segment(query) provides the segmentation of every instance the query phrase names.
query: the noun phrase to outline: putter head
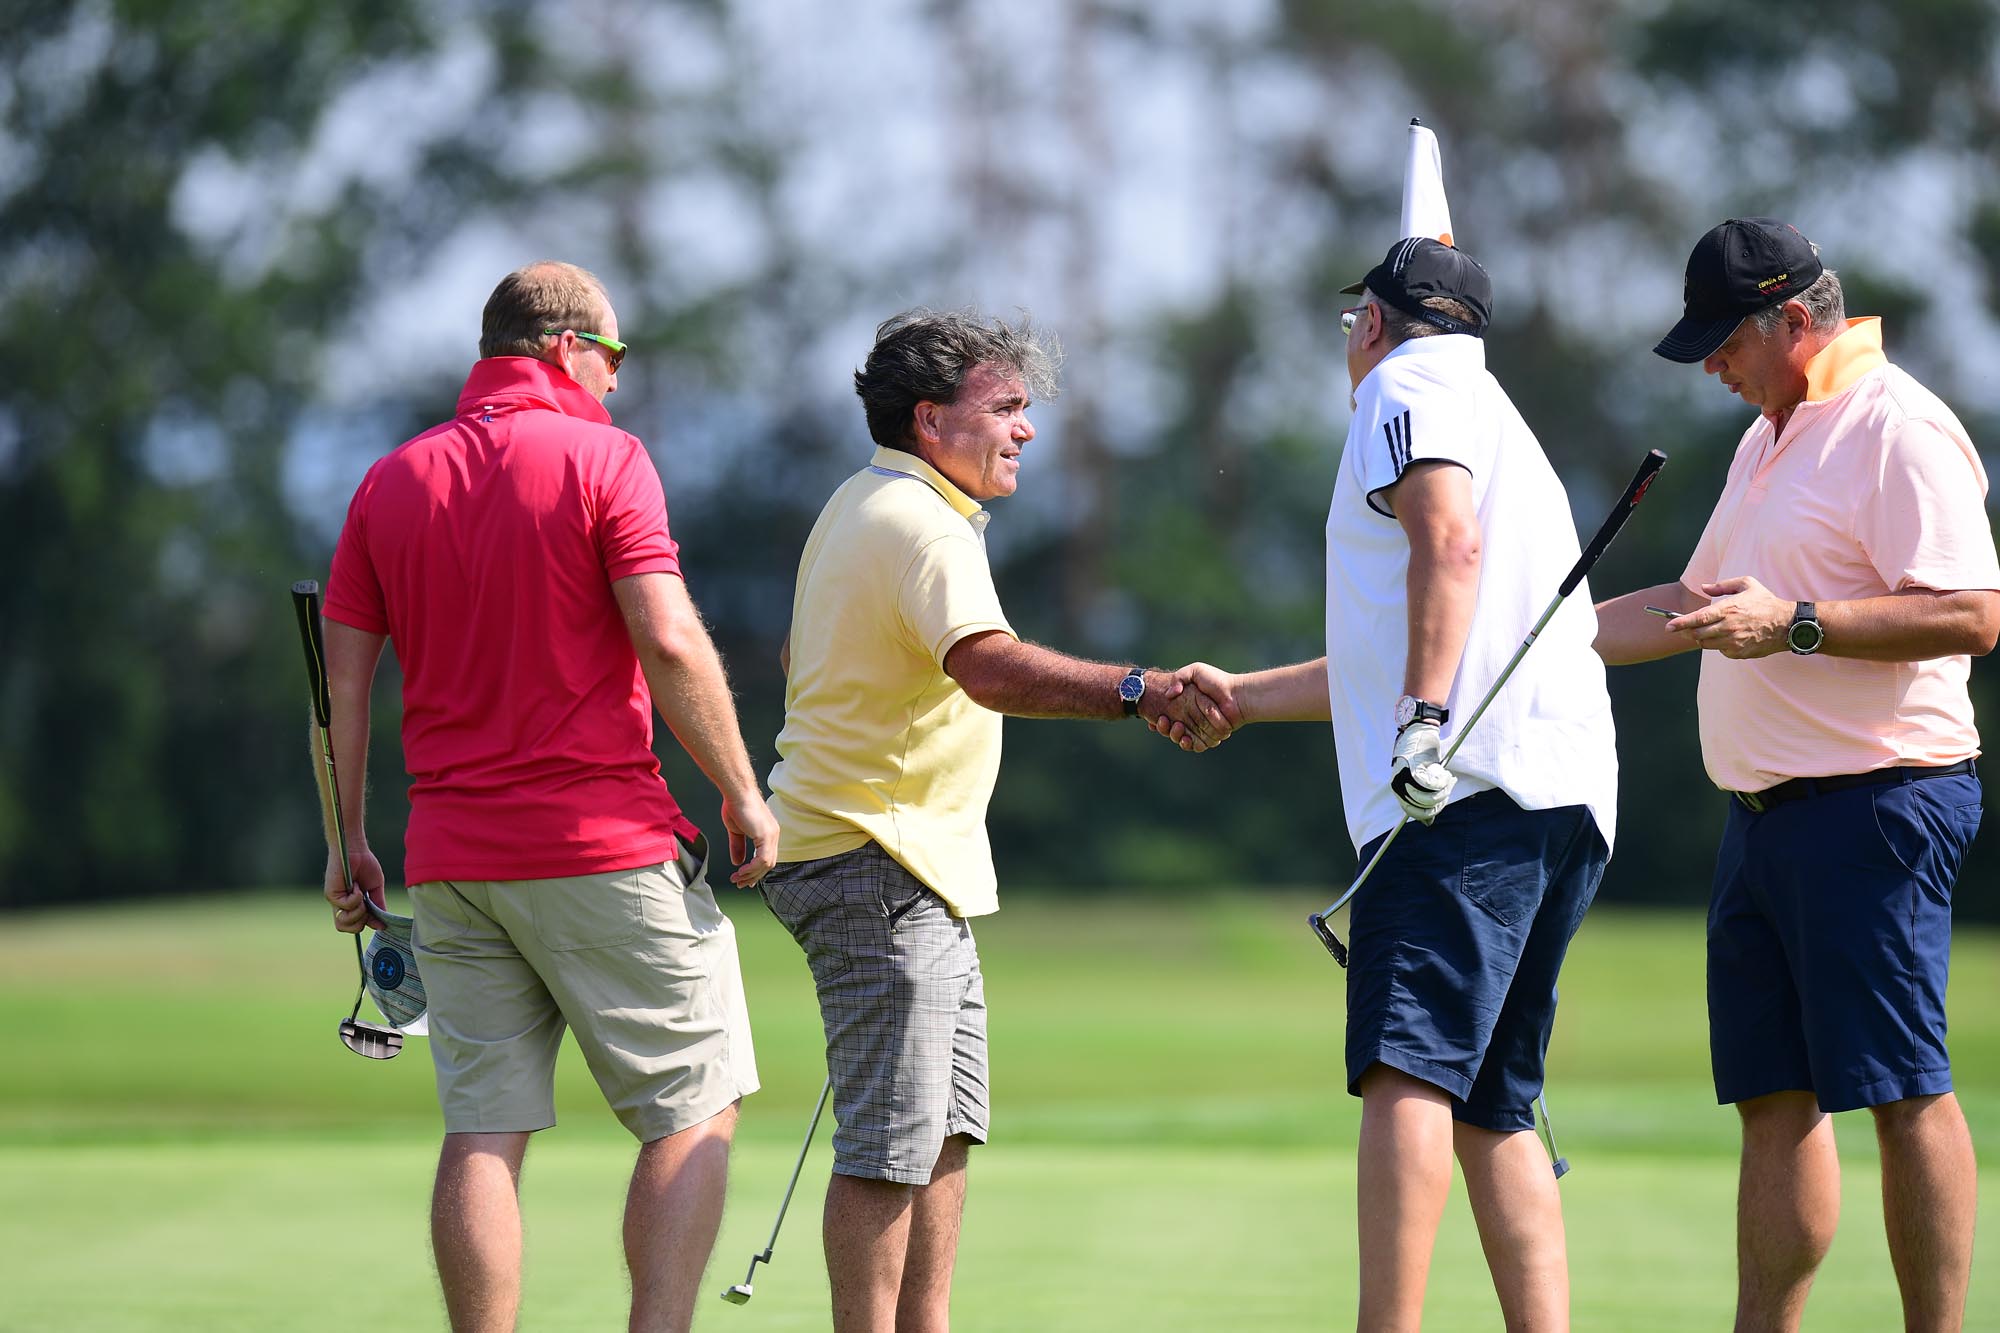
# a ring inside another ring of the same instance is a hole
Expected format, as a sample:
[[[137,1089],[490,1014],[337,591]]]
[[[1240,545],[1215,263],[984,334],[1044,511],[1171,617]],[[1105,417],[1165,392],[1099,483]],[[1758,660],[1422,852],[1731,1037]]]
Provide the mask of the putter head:
[[[1348,950],[1335,935],[1322,913],[1315,912],[1309,915],[1308,922],[1325,947],[1340,967],[1347,968],[1349,959]]]
[[[350,1017],[340,1021],[338,1030],[341,1043],[355,1053],[370,1059],[385,1060],[395,1057],[403,1048],[404,1036],[400,1031]]]
[[[1566,1157],[1557,1157],[1553,1163],[1553,1170],[1555,1178],[1560,1179],[1570,1171],[1570,1163]]]
[[[721,1298],[726,1301],[738,1305],[747,1304],[752,1297],[752,1284],[747,1282],[730,1286],[721,1293]]]

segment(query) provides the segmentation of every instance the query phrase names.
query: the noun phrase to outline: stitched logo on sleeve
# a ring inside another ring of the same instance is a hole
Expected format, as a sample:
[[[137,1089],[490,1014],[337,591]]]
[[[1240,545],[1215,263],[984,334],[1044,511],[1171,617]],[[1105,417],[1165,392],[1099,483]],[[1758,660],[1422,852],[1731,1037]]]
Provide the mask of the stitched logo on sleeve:
[[[1399,415],[1383,423],[1383,428],[1391,454],[1392,467],[1399,477],[1410,461],[1411,439],[1410,413],[1407,409]]]

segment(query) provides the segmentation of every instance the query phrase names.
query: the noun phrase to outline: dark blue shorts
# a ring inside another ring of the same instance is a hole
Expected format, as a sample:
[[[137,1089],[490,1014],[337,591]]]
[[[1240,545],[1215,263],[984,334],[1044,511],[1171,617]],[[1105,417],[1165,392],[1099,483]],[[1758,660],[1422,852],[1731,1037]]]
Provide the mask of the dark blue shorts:
[[[1713,1074],[1719,1102],[1726,1104],[1781,1091],[1812,1091],[1825,1112],[1847,1110],[1951,1091],[1944,1006],[1948,971],[1952,886],[1982,813],[1978,778],[1963,774],[1845,790],[1796,799],[1755,815],[1733,800],[1718,856],[1708,921],[1707,980]]]
[[[1526,811],[1495,789],[1453,803],[1429,826],[1404,829],[1353,903],[1346,1049],[1348,1090],[1378,1061],[1436,1086],[1453,1097],[1455,1119],[1502,1133],[1533,1129],[1532,1103],[1542,1090],[1545,1057],[1556,1009],[1556,980],[1570,941],[1594,897],[1609,854],[1587,807]],[[1377,844],[1363,848],[1363,864]]]

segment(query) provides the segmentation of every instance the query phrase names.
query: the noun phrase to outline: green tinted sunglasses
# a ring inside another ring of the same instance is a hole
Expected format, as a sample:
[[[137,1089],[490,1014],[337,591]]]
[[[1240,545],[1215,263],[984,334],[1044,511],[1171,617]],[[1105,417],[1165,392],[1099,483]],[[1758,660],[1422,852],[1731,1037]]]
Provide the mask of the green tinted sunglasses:
[[[563,330],[547,328],[543,329],[543,336],[558,336],[563,332],[573,333],[577,338],[597,343],[605,349],[609,370],[615,374],[618,370],[627,351],[627,343],[598,334],[571,329]]]

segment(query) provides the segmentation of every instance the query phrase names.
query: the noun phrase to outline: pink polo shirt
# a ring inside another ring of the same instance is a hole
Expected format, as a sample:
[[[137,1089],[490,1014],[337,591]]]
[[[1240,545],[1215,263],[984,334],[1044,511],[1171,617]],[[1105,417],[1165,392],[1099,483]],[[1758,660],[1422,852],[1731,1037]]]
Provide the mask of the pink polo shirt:
[[[1740,576],[1755,577],[1781,599],[1824,601],[1870,598],[1915,587],[1943,591],[2000,589],[2000,567],[1984,505],[1987,477],[1963,426],[1943,402],[1883,356],[1879,319],[1857,319],[1807,365],[1808,391],[1778,437],[1762,415],[1742,436],[1720,499],[1681,580],[1697,594],[1704,583]],[[1856,773],[1897,765],[1945,765],[1978,755],[1979,741],[1967,688],[1971,660],[1965,655],[1902,663],[1785,653],[1737,661],[1704,651],[1698,693],[1700,738],[1707,772],[1725,790],[1758,791],[1790,778]]]

